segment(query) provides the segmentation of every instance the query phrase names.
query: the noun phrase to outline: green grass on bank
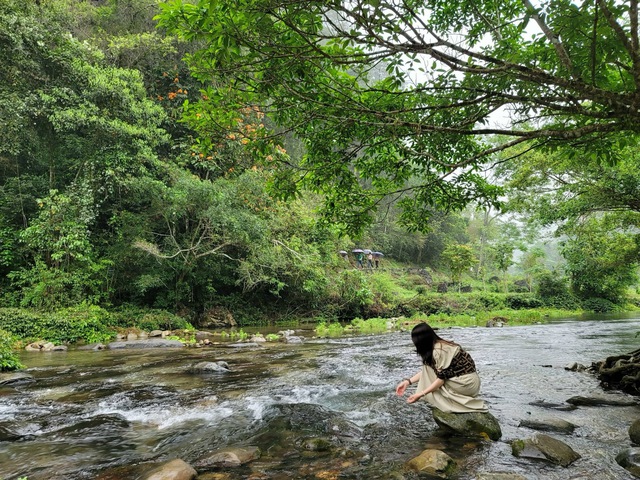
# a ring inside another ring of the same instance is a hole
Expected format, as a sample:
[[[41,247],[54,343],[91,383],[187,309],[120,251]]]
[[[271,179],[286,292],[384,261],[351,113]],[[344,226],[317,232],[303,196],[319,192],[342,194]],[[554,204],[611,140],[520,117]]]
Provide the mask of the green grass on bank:
[[[398,329],[409,328],[420,322],[425,322],[436,328],[461,327],[485,327],[489,321],[500,322],[508,326],[527,325],[544,322],[553,319],[577,317],[585,312],[581,310],[575,310],[549,309],[521,310],[505,309],[481,312],[474,315],[464,314],[454,314],[416,315],[410,318],[403,317],[391,319],[385,318],[373,318],[365,320],[358,318],[347,324],[320,322],[315,329],[317,337],[335,337],[355,333],[361,334],[380,333]]]

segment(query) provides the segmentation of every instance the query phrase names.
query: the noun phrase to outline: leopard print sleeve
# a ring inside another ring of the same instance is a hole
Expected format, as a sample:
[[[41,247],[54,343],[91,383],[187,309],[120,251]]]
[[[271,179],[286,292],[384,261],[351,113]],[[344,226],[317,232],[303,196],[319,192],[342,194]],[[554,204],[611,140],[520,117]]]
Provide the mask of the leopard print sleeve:
[[[435,371],[437,377],[444,380],[474,372],[476,371],[475,363],[472,358],[467,352],[460,348],[459,350],[453,358],[448,368]]]

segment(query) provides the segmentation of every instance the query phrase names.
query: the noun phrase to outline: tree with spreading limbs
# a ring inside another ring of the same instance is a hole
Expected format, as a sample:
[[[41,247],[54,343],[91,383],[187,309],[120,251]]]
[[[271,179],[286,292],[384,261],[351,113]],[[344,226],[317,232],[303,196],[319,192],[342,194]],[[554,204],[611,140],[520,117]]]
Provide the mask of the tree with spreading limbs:
[[[401,201],[404,223],[415,229],[426,228],[430,215],[438,209],[459,209],[474,201],[496,203],[501,191],[486,181],[481,170],[490,167],[495,153],[519,154],[524,150],[569,148],[598,161],[615,161],[616,151],[640,131],[640,56],[637,1],[594,0],[589,2],[510,0],[503,1],[335,0],[202,0],[187,2],[172,0],[162,5],[160,25],[188,40],[202,41],[205,46],[188,58],[194,75],[212,86],[206,97],[222,112],[255,105],[274,122],[273,133],[292,132],[306,144],[303,158],[282,161],[276,178],[277,192],[295,197],[303,187],[325,195],[323,214],[355,231],[365,225],[381,199],[391,196]]]

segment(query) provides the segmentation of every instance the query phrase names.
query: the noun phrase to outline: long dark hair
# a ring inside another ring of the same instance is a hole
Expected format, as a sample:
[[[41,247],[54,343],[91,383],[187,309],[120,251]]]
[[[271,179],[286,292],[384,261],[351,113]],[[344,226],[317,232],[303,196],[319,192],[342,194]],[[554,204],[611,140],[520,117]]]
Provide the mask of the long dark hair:
[[[423,322],[418,324],[412,329],[411,336],[416,349],[417,354],[422,358],[423,364],[434,367],[433,354],[433,350],[436,342],[440,341],[450,344],[455,344],[438,336],[432,327]]]

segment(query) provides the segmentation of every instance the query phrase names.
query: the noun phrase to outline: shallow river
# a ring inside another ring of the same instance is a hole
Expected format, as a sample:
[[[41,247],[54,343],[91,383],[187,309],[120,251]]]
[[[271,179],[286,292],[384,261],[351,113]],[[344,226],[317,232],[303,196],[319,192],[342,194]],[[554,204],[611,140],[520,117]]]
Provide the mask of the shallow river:
[[[0,427],[22,437],[17,440],[0,442],[0,479],[136,479],[151,463],[177,458],[192,462],[207,452],[228,446],[257,445],[262,451],[261,459],[211,478],[236,479],[417,479],[403,468],[404,463],[426,448],[440,448],[459,462],[457,479],[472,479],[480,472],[513,472],[530,479],[574,479],[631,480],[632,476],[614,462],[616,454],[629,447],[628,426],[640,416],[640,407],[580,407],[571,411],[562,408],[571,396],[605,394],[590,374],[565,371],[564,366],[576,361],[587,366],[608,356],[630,352],[639,346],[640,318],[610,319],[568,321],[523,327],[448,329],[439,334],[464,346],[475,359],[482,381],[482,395],[501,424],[503,435],[499,442],[448,437],[439,431],[426,404],[410,405],[393,394],[397,381],[416,372],[420,366],[407,332],[324,340],[311,338],[311,332],[295,332],[307,338],[304,344],[268,344],[258,348],[215,347],[173,350],[84,351],[25,354],[21,357],[36,382],[0,387]],[[561,418],[579,426],[572,435],[551,434],[568,444],[583,457],[566,469],[512,456],[508,441],[531,436],[537,432],[518,426],[522,419]],[[190,374],[189,367],[200,361],[227,361],[230,373]],[[326,437],[333,447],[325,451],[305,450],[305,438]]]

